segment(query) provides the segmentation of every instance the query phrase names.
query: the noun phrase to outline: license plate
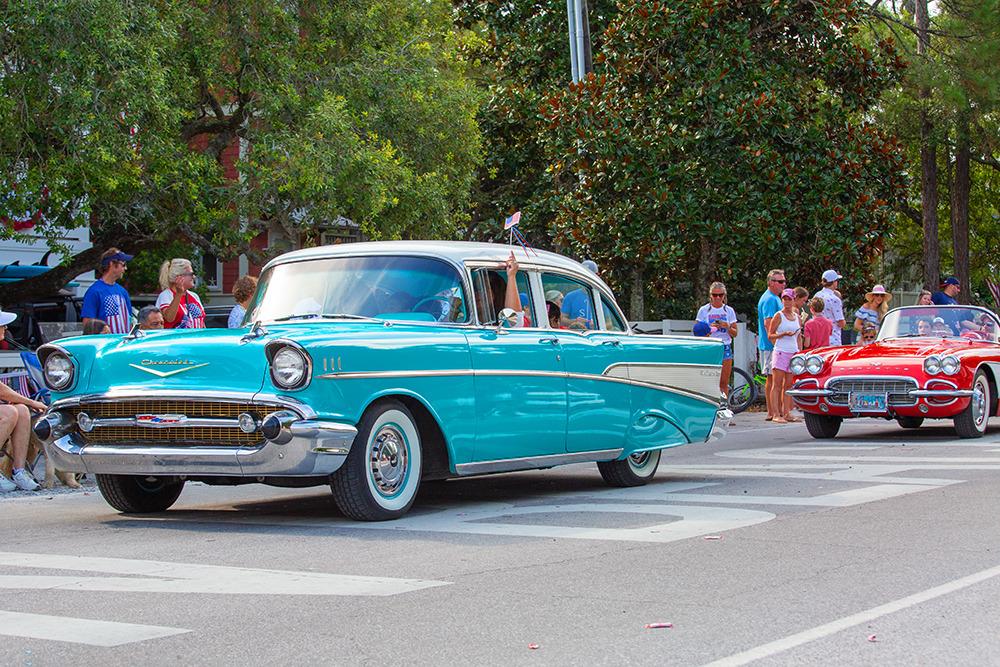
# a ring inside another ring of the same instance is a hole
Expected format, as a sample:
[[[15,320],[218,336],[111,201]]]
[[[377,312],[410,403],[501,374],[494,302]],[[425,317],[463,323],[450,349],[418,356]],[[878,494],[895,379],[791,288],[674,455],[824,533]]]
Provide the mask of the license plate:
[[[849,396],[849,407],[852,412],[865,413],[885,413],[887,410],[887,393],[859,393],[851,392]]]

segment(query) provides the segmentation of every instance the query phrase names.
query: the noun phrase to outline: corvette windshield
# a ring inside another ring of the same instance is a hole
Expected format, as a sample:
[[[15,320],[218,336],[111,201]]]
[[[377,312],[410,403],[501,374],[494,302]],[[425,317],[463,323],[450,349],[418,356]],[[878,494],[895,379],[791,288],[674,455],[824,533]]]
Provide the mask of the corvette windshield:
[[[261,275],[258,288],[248,309],[244,322],[328,318],[401,320],[431,322],[468,322],[465,293],[460,275],[454,267],[440,260],[424,257],[370,256],[326,258],[281,264],[270,268]]]
[[[1000,325],[995,314],[983,308],[963,306],[915,306],[895,309],[887,314],[881,326],[878,338],[882,340],[890,338],[912,337],[950,338],[955,337],[996,342]]]

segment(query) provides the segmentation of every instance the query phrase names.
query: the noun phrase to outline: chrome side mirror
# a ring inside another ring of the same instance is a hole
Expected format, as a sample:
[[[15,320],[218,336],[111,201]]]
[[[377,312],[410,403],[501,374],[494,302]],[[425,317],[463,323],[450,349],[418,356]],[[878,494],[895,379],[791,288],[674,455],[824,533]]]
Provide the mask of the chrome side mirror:
[[[517,312],[510,308],[504,308],[499,311],[497,318],[498,322],[498,329],[513,328],[518,320],[518,316]]]

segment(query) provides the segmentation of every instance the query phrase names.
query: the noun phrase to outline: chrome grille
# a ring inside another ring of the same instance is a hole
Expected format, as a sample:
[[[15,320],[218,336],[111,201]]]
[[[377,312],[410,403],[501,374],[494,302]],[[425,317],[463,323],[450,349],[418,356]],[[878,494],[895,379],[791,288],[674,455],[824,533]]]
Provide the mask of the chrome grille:
[[[116,445],[144,444],[185,445],[212,445],[253,446],[263,443],[263,438],[259,432],[245,433],[238,428],[206,426],[179,426],[171,428],[149,428],[138,426],[116,426],[97,427],[88,433],[80,431],[79,435],[85,444]],[[93,418],[98,419],[133,417],[144,414],[183,414],[190,418],[218,418],[235,419],[245,411],[260,418],[274,410],[247,402],[226,402],[165,399],[147,399],[143,400],[123,400],[110,402],[87,402],[73,407],[69,411],[74,419],[81,412],[85,412]]]
[[[850,392],[865,393],[886,393],[888,406],[910,406],[916,404],[917,400],[909,395],[909,391],[917,389],[917,384],[915,380],[906,378],[836,378],[827,383],[826,388],[831,390],[835,393],[827,398],[829,403],[839,405],[847,405],[849,401]]]

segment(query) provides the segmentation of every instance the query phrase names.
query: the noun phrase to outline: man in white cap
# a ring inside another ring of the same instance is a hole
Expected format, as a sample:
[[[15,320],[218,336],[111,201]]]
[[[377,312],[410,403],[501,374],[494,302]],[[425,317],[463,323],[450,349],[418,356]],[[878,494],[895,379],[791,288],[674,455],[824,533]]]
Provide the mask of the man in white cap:
[[[823,299],[824,303],[823,316],[833,322],[833,327],[830,338],[830,346],[838,346],[842,344],[842,331],[846,324],[843,307],[843,302],[839,290],[839,281],[842,277],[836,270],[830,269],[823,272],[822,281],[823,288],[818,291],[814,296]]]
[[[128,293],[117,281],[121,279],[126,270],[126,265],[133,257],[112,246],[102,254],[98,271],[100,278],[93,283],[85,293],[81,313],[84,326],[92,319],[99,319],[105,321],[113,334],[127,333],[131,327],[131,302]]]
[[[19,394],[4,383],[0,381],[0,444],[10,439],[12,463],[12,479],[8,479],[0,473],[0,492],[7,492],[19,489],[30,491],[36,490],[39,486],[25,468],[31,422],[29,408],[40,412],[47,408],[44,404]],[[5,337],[7,326],[16,319],[16,314],[0,310],[0,338]]]

